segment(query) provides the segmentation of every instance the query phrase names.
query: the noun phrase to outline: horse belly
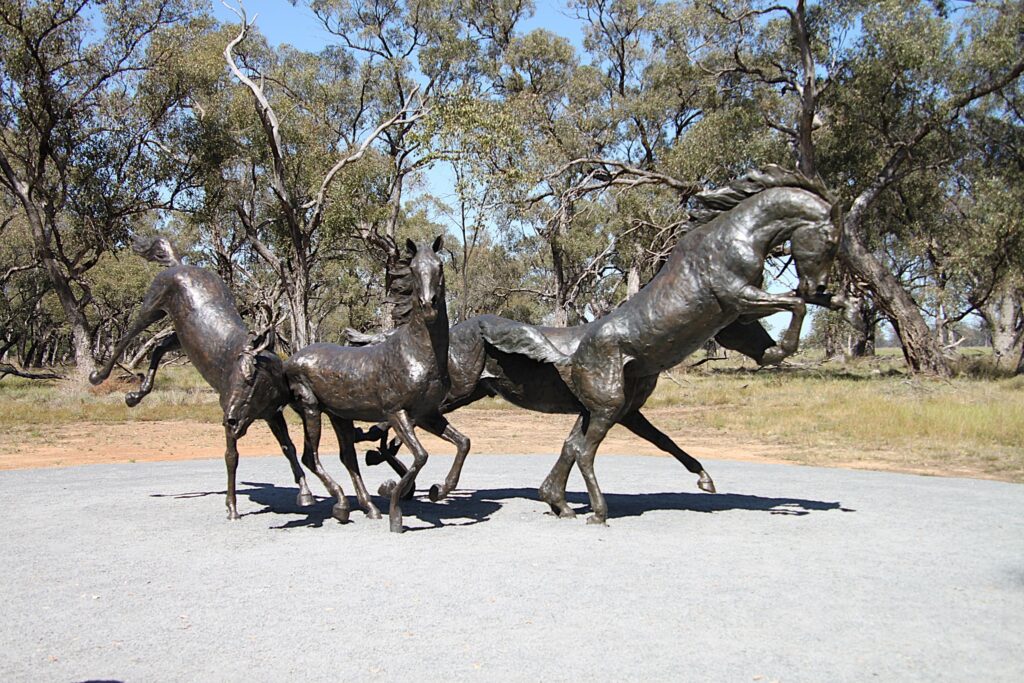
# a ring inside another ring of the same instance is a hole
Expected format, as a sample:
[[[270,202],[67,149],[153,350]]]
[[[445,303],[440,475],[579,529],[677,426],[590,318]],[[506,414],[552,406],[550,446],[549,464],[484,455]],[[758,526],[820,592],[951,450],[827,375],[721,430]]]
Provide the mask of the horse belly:
[[[582,409],[582,405],[562,379],[555,367],[551,364],[541,363],[513,354],[507,354],[493,349],[487,363],[488,379],[488,386],[504,399],[517,406],[534,411],[553,414],[576,413]]]

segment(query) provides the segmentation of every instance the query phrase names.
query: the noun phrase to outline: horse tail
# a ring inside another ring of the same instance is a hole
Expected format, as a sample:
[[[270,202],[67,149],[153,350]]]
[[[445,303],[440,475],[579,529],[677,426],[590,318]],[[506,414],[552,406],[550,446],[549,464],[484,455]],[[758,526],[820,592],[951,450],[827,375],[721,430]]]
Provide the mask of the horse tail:
[[[502,352],[524,356],[538,362],[552,364],[558,366],[568,366],[571,361],[571,354],[567,354],[559,349],[535,326],[495,316],[479,316],[477,319],[482,338],[489,344]]]
[[[343,330],[343,336],[350,346],[364,346],[382,343],[390,336],[386,333],[370,334],[360,332],[352,328],[348,327]]]
[[[181,260],[175,248],[167,238],[159,236],[153,237],[136,236],[133,241],[132,248],[134,252],[149,261],[157,263],[166,267],[171,267],[181,265]]]

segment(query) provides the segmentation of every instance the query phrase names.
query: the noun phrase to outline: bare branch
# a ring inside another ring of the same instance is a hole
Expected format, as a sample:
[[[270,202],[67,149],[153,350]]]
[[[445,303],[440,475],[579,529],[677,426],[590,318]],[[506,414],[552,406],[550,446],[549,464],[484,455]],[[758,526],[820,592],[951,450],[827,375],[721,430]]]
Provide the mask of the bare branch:
[[[370,145],[382,132],[395,125],[404,125],[411,124],[425,116],[426,110],[420,108],[415,110],[407,105],[392,116],[378,125],[361,143],[357,151],[339,160],[327,173],[315,198],[303,205],[303,209],[313,209],[310,225],[314,228],[318,225],[321,219],[326,195],[336,175],[347,165],[359,160],[363,156]],[[411,92],[406,101],[409,102],[418,95],[418,87]]]

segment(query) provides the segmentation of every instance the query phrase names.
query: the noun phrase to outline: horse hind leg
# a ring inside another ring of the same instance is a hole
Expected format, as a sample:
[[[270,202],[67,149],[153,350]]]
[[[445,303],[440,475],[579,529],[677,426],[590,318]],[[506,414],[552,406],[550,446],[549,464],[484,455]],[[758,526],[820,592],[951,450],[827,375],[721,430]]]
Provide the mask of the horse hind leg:
[[[294,480],[300,490],[296,499],[296,504],[301,507],[308,507],[314,504],[315,500],[307,484],[305,476],[298,459],[295,447],[288,433],[286,422],[282,412],[278,411],[271,417],[266,420],[291,468]]]
[[[148,370],[139,390],[126,393],[125,402],[130,408],[139,404],[143,398],[151,393],[160,362],[165,354],[180,348],[180,342],[175,332],[159,342],[153,349]]]
[[[304,430],[304,444],[302,462],[307,468],[314,472],[332,495],[336,501],[332,509],[332,516],[342,523],[348,522],[350,513],[349,505],[341,487],[330,476],[323,467],[318,456],[318,450],[321,432],[321,412],[317,404],[303,399],[303,394],[312,394],[301,388],[297,392],[295,385],[292,392],[301,397],[298,409],[302,418]]]
[[[471,440],[456,429],[442,416],[438,415],[423,425],[429,432],[456,446],[457,452],[452,466],[443,485],[436,484],[432,485],[429,491],[429,496],[432,501],[436,502],[445,498],[453,490],[457,487],[466,458],[470,449]]]
[[[589,423],[582,432],[581,446],[577,451],[576,461],[587,487],[593,513],[587,518],[587,523],[605,525],[607,521],[607,504],[598,484],[594,469],[594,462],[597,450],[614,421],[601,417],[591,415]]]
[[[566,501],[566,491],[567,481],[573,464],[577,459],[577,454],[582,433],[585,416],[581,415],[577,419],[569,435],[564,442],[558,459],[550,472],[542,483],[538,491],[539,498],[548,504],[553,514],[561,518],[574,518],[576,514]]]
[[[330,419],[338,439],[339,445],[340,459],[350,474],[356,493],[358,503],[366,512],[371,519],[381,519],[381,514],[370,498],[360,473],[358,461],[354,445],[354,427],[351,420],[344,420],[329,414]]]
[[[622,417],[619,422],[633,433],[673,456],[690,472],[698,475],[698,488],[710,493],[715,493],[716,489],[713,480],[704,469],[700,462],[675,444],[673,440],[650,423],[638,409]]]

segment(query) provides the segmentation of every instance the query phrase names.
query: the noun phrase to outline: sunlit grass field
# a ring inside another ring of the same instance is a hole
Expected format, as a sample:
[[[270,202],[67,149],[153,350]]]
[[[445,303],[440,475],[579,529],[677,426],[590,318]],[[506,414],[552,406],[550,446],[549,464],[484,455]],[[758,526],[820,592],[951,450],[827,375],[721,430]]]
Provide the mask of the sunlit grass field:
[[[734,359],[678,368],[663,378],[646,406],[658,412],[658,425],[667,431],[705,431],[719,439],[781,446],[779,458],[807,464],[889,468],[911,471],[988,477],[1024,482],[1024,377],[996,378],[984,370],[984,358],[965,358],[961,375],[953,380],[918,379],[907,374],[899,357],[891,351],[858,363],[822,362],[811,353],[799,357],[788,367],[757,371],[751,362]],[[137,407],[128,409],[122,395],[133,386],[128,382],[112,380],[98,388],[79,388],[62,381],[35,381],[8,377],[0,382],[0,434],[0,447],[16,448],[16,440],[46,438],[46,425],[176,420],[220,423],[221,414],[216,395],[190,366],[162,368],[154,391]],[[486,400],[473,405],[477,408],[511,409],[503,400]]]

